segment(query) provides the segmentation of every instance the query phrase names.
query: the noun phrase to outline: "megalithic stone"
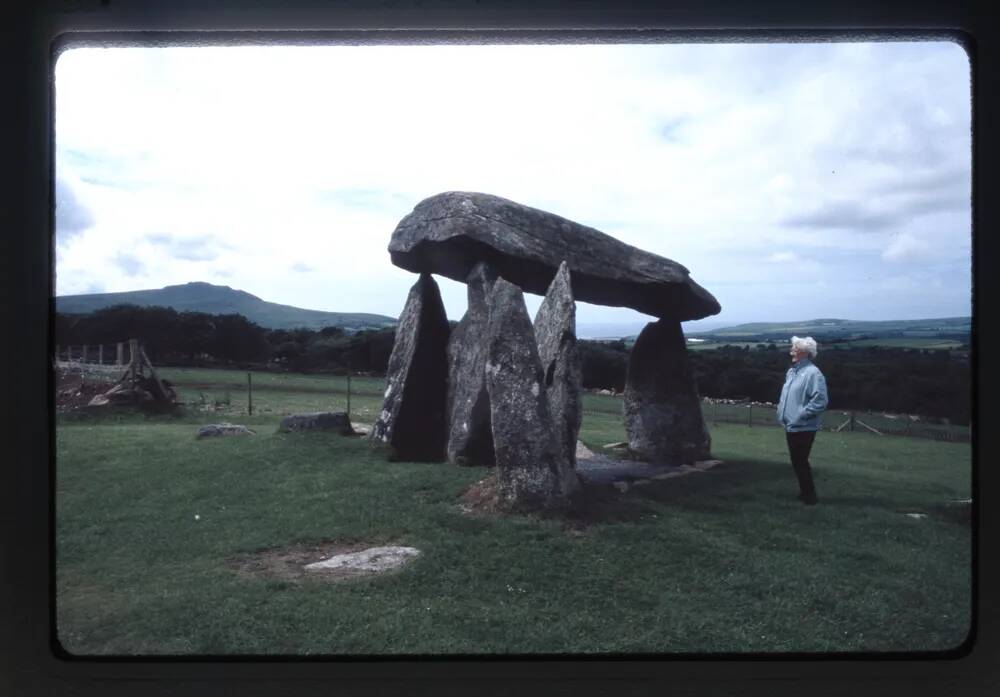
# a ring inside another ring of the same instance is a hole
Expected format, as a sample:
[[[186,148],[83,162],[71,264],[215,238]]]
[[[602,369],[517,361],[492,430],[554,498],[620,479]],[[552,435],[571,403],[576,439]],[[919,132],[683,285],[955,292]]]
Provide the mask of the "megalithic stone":
[[[717,314],[722,309],[714,296],[691,279],[688,269],[675,261],[626,244],[602,232],[551,213],[485,193],[452,191],[438,194],[419,202],[411,213],[401,219],[393,233],[388,248],[392,263],[409,271],[433,273],[462,282],[477,262],[486,261],[504,278],[530,293],[544,294],[559,264],[565,260],[573,270],[574,294],[577,300],[605,305],[629,307],[653,316],[687,321]]]
[[[683,331],[678,321],[660,320],[646,325],[636,340],[629,359],[624,398],[624,412],[629,451],[638,458],[646,461],[671,464],[687,463],[710,458],[710,438],[704,423],[696,384],[689,364]]]
[[[534,320],[534,329],[550,408],[557,438],[563,456],[571,465],[575,465],[577,440],[582,418],[581,400],[582,378],[582,369],[575,331],[575,304],[571,284],[571,275],[567,263],[563,260],[550,286]]]
[[[487,354],[485,373],[490,405],[493,440],[501,500],[512,507],[525,509],[562,508],[568,505],[581,486],[576,473],[562,455],[555,434],[534,333],[520,288],[500,278],[494,284],[488,301]]]
[[[387,443],[391,447],[392,459],[418,461],[443,461],[446,430],[445,407],[447,372],[446,347],[450,330],[438,286],[429,274],[422,274],[411,289],[397,325],[394,344],[387,368],[387,385],[381,410],[369,434],[369,440]]]
[[[454,464],[491,466],[495,463],[490,416],[489,399],[485,383],[486,333],[488,321],[487,298],[497,277],[496,272],[484,261],[474,267],[467,279],[468,310],[452,331],[447,347],[448,371],[448,384],[446,405],[448,418],[448,437],[446,452],[447,460]]]

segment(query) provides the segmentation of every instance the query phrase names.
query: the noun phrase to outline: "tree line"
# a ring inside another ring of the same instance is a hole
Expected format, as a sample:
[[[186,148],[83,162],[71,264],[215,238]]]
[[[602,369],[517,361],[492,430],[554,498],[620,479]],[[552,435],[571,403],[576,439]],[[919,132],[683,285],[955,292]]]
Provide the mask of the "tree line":
[[[394,329],[367,330],[351,333],[337,327],[328,327],[320,330],[302,329],[269,329],[261,327],[238,314],[217,315],[188,311],[180,312],[171,308],[118,305],[86,314],[55,314],[55,343],[60,346],[109,344],[133,338],[139,338],[153,365],[188,366],[226,366],[250,369],[274,369],[298,372],[324,371],[338,373],[384,374],[394,339]]]
[[[969,424],[971,410],[971,369],[968,357],[945,351],[873,346],[821,349],[814,362],[822,370],[827,382],[831,409],[852,409],[914,414],[946,419],[957,424]],[[700,396],[706,397],[776,403],[790,362],[787,345],[762,344],[755,347],[726,345],[713,349],[687,352]],[[582,346],[584,386],[624,390],[629,349],[625,342],[584,342]]]
[[[391,328],[350,333],[338,328],[284,330],[262,328],[240,315],[213,315],[196,312],[179,312],[170,308],[121,305],[83,315],[55,314],[55,343],[61,346],[109,344],[135,337],[141,340],[151,361],[156,365],[191,366],[228,366],[237,368],[384,375],[392,349],[395,331]],[[874,410],[946,418],[957,424],[969,424],[971,405],[971,372],[968,359],[943,351],[880,347],[822,348],[815,362],[826,375],[832,409]],[[789,362],[787,347],[769,343],[753,348],[729,345],[710,350],[687,352],[700,396],[776,403]],[[584,388],[624,389],[629,351],[625,341],[602,342],[580,340]]]

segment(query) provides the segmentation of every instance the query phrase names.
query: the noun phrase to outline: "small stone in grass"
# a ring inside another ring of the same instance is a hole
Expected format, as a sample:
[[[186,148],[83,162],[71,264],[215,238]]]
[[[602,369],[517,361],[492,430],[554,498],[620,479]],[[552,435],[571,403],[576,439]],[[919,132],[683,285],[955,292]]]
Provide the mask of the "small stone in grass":
[[[305,565],[304,569],[308,571],[331,570],[351,570],[359,572],[377,573],[391,570],[402,566],[421,553],[416,548],[396,546],[371,547],[357,552],[336,555],[325,560]]]
[[[249,429],[245,426],[227,423],[211,424],[203,426],[199,428],[196,436],[199,439],[207,437],[222,436],[245,435],[255,435],[255,431]]]

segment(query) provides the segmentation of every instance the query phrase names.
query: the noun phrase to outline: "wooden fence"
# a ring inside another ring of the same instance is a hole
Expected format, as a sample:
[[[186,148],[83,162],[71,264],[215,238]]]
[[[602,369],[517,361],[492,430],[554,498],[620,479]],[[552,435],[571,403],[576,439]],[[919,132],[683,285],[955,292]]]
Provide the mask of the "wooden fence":
[[[55,345],[54,357],[55,363],[81,364],[122,367],[128,366],[132,360],[130,342],[126,341],[111,344],[63,346]]]

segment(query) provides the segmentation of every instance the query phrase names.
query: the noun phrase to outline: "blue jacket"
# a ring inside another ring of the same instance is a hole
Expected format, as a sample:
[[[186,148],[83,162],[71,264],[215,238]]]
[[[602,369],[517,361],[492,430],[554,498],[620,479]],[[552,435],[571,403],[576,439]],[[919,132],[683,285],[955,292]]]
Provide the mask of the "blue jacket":
[[[815,431],[820,428],[820,415],[827,407],[828,397],[825,379],[820,370],[807,358],[802,358],[787,371],[777,410],[777,420],[788,432]]]

